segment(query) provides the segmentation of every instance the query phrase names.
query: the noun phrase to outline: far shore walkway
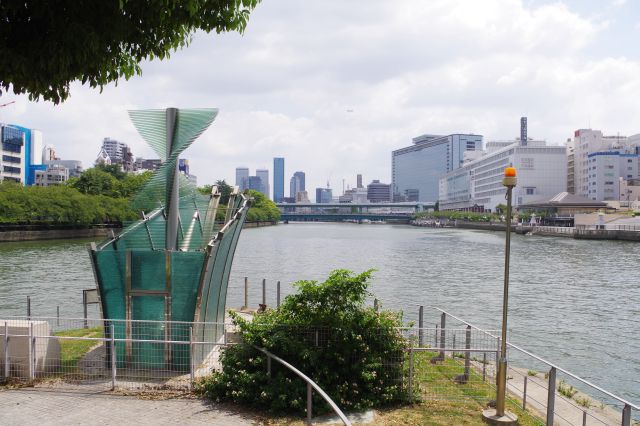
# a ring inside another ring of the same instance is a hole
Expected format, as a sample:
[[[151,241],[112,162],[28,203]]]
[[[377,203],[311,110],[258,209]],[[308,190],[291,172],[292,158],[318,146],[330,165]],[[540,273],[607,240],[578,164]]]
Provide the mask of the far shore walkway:
[[[142,425],[218,425],[229,426],[252,425],[258,420],[253,415],[239,412],[230,407],[210,403],[201,399],[183,398],[152,400],[134,396],[124,396],[106,392],[92,392],[56,389],[27,388],[0,390],[0,424],[5,425],[125,425],[129,424]]]

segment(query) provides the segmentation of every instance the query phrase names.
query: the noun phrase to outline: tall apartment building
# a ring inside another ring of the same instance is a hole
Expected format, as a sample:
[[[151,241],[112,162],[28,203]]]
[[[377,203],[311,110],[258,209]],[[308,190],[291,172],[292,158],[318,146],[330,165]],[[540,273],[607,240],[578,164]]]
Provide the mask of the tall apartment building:
[[[495,211],[496,205],[505,203],[505,189],[501,182],[505,167],[514,166],[518,171],[518,184],[513,191],[513,203],[514,207],[566,191],[567,177],[566,146],[548,146],[545,141],[528,140],[525,145],[519,139],[510,143],[500,142],[490,142],[486,145],[492,148],[483,155],[464,163],[462,167],[443,175],[439,181],[439,206],[441,210],[486,210]]]
[[[306,190],[305,183],[305,173],[301,171],[296,171],[290,180],[290,198],[297,198],[297,192],[301,192]]]
[[[0,124],[0,180],[10,180],[32,186],[35,182],[36,171],[41,170],[45,170],[46,166],[42,164],[42,134],[39,130],[31,129],[15,125],[5,124]]]
[[[245,167],[236,167],[235,185],[238,186],[241,191],[248,189],[249,168]]]
[[[588,155],[589,174],[588,179],[588,191],[590,199],[598,201],[620,201],[624,196],[620,186],[621,181],[638,180],[640,170],[639,165],[640,155],[633,153],[626,153],[622,150],[612,151],[596,152]]]
[[[120,142],[116,140],[106,137],[103,141],[101,149],[96,159],[96,163],[115,164],[121,165],[123,171],[128,172],[134,171],[134,167],[135,159],[131,150],[126,143]]]
[[[267,169],[256,169],[256,176],[260,178],[262,183],[262,188],[258,191],[262,192],[268,199],[270,196],[269,173]]]
[[[573,147],[573,176],[568,175],[568,183],[573,179],[574,185],[574,193],[584,197],[591,198],[589,194],[589,154],[619,149],[623,149],[627,143],[627,138],[624,136],[604,136],[600,130],[584,129],[579,129],[574,132]],[[566,160],[568,165],[571,158],[569,153]],[[568,167],[568,173],[571,171]]]
[[[393,151],[392,156],[392,188],[393,196],[410,196],[420,201],[434,202],[438,200],[439,192],[439,179],[443,174],[457,169],[462,166],[465,152],[478,150],[482,149],[482,136],[471,134],[453,134],[446,136],[426,134],[413,139],[413,145]]]
[[[273,201],[277,203],[283,202],[284,196],[284,175],[285,159],[281,157],[274,157],[273,194]]]

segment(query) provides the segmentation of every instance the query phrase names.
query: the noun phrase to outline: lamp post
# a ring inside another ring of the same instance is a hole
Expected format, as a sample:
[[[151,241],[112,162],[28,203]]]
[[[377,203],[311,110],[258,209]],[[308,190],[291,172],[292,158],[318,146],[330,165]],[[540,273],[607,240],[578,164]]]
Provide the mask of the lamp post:
[[[496,377],[497,393],[495,409],[488,409],[483,411],[483,420],[489,424],[498,425],[517,425],[517,416],[513,413],[505,411],[506,389],[507,363],[506,350],[507,352],[507,321],[510,249],[511,224],[512,204],[512,192],[517,183],[516,169],[512,167],[507,167],[504,171],[504,175],[502,183],[507,189],[506,197],[507,199],[507,218],[505,244],[505,262],[504,279],[502,323],[500,357],[498,361],[498,368]]]

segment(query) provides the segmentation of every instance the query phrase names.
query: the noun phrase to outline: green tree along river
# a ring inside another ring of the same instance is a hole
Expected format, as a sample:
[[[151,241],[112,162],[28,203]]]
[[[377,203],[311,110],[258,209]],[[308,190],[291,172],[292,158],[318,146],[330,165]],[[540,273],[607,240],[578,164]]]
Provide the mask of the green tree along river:
[[[237,307],[242,304],[244,275],[250,279],[250,306],[256,306],[261,300],[261,279],[267,278],[267,304],[275,304],[275,281],[281,280],[283,295],[291,292],[290,283],[302,279],[324,280],[332,269],[344,268],[359,272],[372,268],[377,268],[370,289],[386,308],[403,310],[407,321],[417,319],[417,305],[438,306],[487,329],[499,330],[501,323],[504,247],[504,234],[470,230],[421,228],[406,226],[311,223],[298,223],[243,230],[237,250],[230,282],[228,307]],[[513,235],[512,244],[509,326],[511,341],[635,403],[640,402],[640,291],[639,244],[619,241],[589,241],[549,237]],[[26,295],[31,295],[33,315],[54,315],[58,304],[63,316],[82,316],[81,289],[94,286],[85,240],[0,244],[0,316],[24,315]],[[425,307],[425,324],[432,327],[439,321],[438,313]],[[513,352],[513,363],[519,362]]]

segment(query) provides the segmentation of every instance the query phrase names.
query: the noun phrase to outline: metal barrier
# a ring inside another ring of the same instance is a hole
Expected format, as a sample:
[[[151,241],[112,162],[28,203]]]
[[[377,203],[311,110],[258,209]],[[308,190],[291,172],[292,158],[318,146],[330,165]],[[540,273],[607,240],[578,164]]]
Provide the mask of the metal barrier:
[[[227,331],[234,331],[230,324],[151,321],[89,320],[82,318],[63,319],[57,318],[13,318],[0,322],[0,357],[0,376],[7,380],[20,381],[44,380],[66,385],[71,384],[109,389],[165,390],[183,390],[190,389],[194,380],[220,368],[218,357],[221,347],[226,346]],[[116,329],[130,327],[133,331],[133,338],[117,338]],[[170,339],[166,339],[165,330],[171,330]]]
[[[632,410],[640,414],[640,407],[516,345],[507,342],[511,355],[519,354],[538,365],[548,368],[548,372],[544,372],[516,367],[510,364],[507,371],[510,377],[507,388],[513,398],[517,398],[524,409],[529,407],[545,415],[547,425],[552,425],[558,420],[570,425],[586,425],[588,419],[591,425],[596,421],[597,424],[631,426]],[[441,323],[436,329],[421,329],[423,336],[433,332],[435,344],[430,350],[434,353],[436,349],[442,359],[448,350],[455,359],[455,352],[474,353],[483,350],[473,349],[473,345],[478,346],[477,340],[469,346],[474,339],[467,337],[465,341],[465,349],[456,348],[455,342],[452,347],[445,348],[453,339],[445,336],[455,336],[455,329],[447,328],[446,323],[448,318],[465,325],[467,330],[472,330],[498,342],[499,338],[498,333],[482,329],[438,307],[430,307],[440,313]],[[558,380],[558,374],[562,374],[569,380],[574,381],[615,401],[621,408],[616,417],[609,405],[598,403],[588,394],[578,396],[579,391],[562,379]],[[483,379],[488,375],[493,376],[493,371],[485,358],[482,363],[475,366],[481,365]],[[424,310],[421,305],[419,312],[419,324],[425,321],[422,317]],[[539,378],[539,374],[544,375],[544,379]]]
[[[351,426],[351,423],[341,410],[329,396],[314,382],[310,378],[290,364],[263,348],[255,347],[258,350],[264,353],[267,357],[267,371],[269,375],[271,372],[271,359],[274,359],[297,375],[307,383],[307,423],[311,425],[312,419],[312,401],[313,389],[315,389],[330,406],[345,426],[346,425]]]

